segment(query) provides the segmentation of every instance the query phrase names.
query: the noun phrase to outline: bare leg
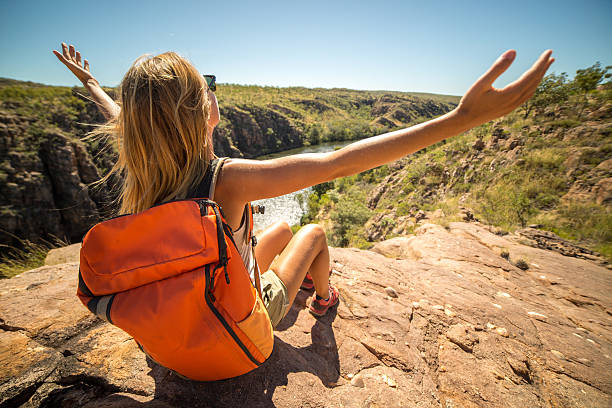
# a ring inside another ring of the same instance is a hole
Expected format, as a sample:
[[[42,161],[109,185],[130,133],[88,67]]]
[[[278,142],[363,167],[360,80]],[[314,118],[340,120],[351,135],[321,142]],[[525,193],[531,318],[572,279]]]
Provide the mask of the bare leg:
[[[262,273],[266,272],[270,267],[275,257],[281,253],[289,243],[293,236],[291,229],[286,222],[279,221],[267,228],[262,232],[257,232],[257,245],[255,248],[255,254],[259,268]]]
[[[289,297],[289,304],[292,304],[297,294],[305,276],[309,270],[313,279],[317,295],[325,299],[329,298],[329,273],[330,261],[326,237],[323,229],[319,225],[311,224],[303,227],[296,233],[272,265],[271,268],[279,277],[283,282],[287,288]]]

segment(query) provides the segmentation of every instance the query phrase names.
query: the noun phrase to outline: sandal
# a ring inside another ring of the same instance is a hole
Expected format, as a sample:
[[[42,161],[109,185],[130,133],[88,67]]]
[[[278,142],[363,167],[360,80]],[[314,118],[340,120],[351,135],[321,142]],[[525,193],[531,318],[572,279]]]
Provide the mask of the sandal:
[[[317,299],[316,293],[313,295],[309,310],[312,315],[319,317],[324,316],[330,308],[338,304],[339,298],[339,294],[337,289],[333,286],[329,284],[329,297],[327,300],[321,299]]]

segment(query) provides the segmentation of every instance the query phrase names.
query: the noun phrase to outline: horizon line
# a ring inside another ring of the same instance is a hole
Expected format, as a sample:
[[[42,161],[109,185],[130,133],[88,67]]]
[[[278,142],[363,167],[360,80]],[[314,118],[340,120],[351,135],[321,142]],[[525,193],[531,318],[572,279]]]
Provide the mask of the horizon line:
[[[362,92],[392,92],[412,94],[434,95],[439,96],[460,98],[464,95],[457,95],[423,91],[408,91],[379,89],[358,89],[343,87],[310,87],[299,85],[286,86],[270,85],[248,84],[216,82],[219,85],[238,86],[249,87],[272,88],[285,89],[297,88],[317,90],[342,90]],[[46,86],[72,88],[76,87],[81,89],[83,85],[64,85],[44,83],[28,80],[6,77],[0,77],[0,81],[5,79],[9,80]],[[111,86],[100,84],[101,87],[115,89],[120,85]]]

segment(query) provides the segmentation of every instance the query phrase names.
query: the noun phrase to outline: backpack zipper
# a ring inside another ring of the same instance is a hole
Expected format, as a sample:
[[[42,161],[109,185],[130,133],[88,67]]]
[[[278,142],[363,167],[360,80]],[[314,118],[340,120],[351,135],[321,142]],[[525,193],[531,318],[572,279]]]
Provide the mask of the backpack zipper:
[[[222,324],[226,330],[232,337],[245,354],[255,365],[259,366],[263,364],[256,360],[236,334],[229,324],[214,305],[214,296],[212,293],[212,288],[214,285],[214,276],[211,276],[210,268],[210,264],[205,265],[205,280],[206,284],[205,291],[205,298],[206,302],[209,307],[213,312],[217,318]]]
[[[223,266],[226,283],[229,285],[230,281],[227,269],[228,258],[227,255],[227,245],[224,238],[226,234],[228,235],[235,247],[235,243],[231,234],[227,234],[228,230],[231,231],[228,225],[223,222],[220,212],[220,208],[217,203],[209,200],[197,200],[200,210],[201,217],[207,214],[206,208],[209,204],[215,213],[216,219],[219,250],[219,263],[214,267],[212,274],[210,264],[205,265],[205,280],[206,284],[205,291],[205,299],[209,307],[227,331],[249,359],[258,366],[261,365],[253,356],[239,338],[225,319],[214,305],[216,300],[212,291],[214,287],[214,273]]]

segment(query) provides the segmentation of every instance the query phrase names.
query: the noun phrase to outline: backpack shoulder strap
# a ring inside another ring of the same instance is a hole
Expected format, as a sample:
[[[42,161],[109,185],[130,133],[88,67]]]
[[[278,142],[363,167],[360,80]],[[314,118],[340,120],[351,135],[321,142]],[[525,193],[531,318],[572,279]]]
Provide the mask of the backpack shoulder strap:
[[[248,211],[247,217],[248,227],[248,233],[249,241],[248,243],[251,247],[252,255],[254,263],[254,279],[255,287],[260,298],[263,300],[262,293],[260,277],[260,272],[255,254],[255,247],[257,244],[257,239],[253,233],[254,222],[253,221],[253,209],[251,203],[247,203],[245,211]]]
[[[192,195],[196,198],[208,198],[214,201],[214,193],[217,180],[219,174],[226,158],[218,158],[210,161],[208,168],[204,177],[194,191]]]

